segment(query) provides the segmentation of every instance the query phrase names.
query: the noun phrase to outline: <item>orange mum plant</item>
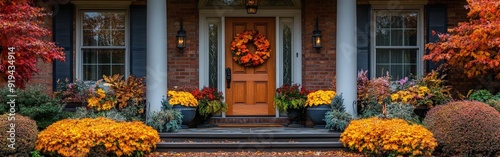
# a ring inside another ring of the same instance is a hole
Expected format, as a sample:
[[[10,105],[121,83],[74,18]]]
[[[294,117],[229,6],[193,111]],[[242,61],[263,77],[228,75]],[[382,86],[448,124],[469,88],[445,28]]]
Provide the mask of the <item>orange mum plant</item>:
[[[346,129],[341,135],[340,141],[344,144],[344,146],[352,150],[356,150],[371,156],[431,156],[432,153],[437,145],[436,139],[433,136],[433,134],[421,125],[412,125],[401,119],[383,119],[374,117],[376,118],[361,119],[352,121]]]
[[[160,139],[157,131],[151,127],[146,125],[139,121],[127,122],[119,122],[106,118],[101,117],[93,119],[89,118],[81,119],[67,119],[59,121],[51,125],[38,134],[38,139],[36,142],[36,150],[48,154],[66,156],[87,156],[91,149],[97,147],[105,147],[106,153],[118,156],[142,156],[151,152],[156,146]]]

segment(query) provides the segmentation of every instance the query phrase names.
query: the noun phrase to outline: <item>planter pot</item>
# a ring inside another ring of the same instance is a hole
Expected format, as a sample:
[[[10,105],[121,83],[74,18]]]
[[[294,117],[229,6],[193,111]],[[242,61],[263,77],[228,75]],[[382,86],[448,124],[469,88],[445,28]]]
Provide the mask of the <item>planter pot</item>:
[[[288,127],[298,128],[299,127],[304,127],[304,125],[300,124],[300,120],[302,119],[302,109],[297,109],[289,108],[291,109],[287,109],[287,116],[290,121],[290,124],[288,124]]]
[[[325,128],[326,124],[325,120],[324,122],[325,114],[326,112],[331,110],[331,106],[329,105],[319,105],[317,106],[309,107],[307,108],[307,112],[309,119],[313,122],[314,126],[314,128]]]
[[[172,109],[180,111],[183,117],[182,119],[182,123],[181,127],[184,129],[189,128],[188,125],[194,118],[196,115],[196,108],[192,107],[190,107],[179,105],[173,105]]]

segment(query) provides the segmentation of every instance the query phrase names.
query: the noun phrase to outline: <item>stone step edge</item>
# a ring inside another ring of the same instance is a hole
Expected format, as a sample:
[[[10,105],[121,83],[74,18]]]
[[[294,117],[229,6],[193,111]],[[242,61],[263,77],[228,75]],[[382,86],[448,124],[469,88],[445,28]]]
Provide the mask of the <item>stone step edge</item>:
[[[197,142],[161,142],[157,144],[157,149],[162,148],[169,148],[173,149],[186,148],[192,149],[209,148],[217,148],[221,149],[236,148],[299,148],[303,149],[310,148],[345,148],[341,142],[245,142],[223,143],[217,143],[203,142],[205,143]]]
[[[201,134],[191,133],[160,133],[160,138],[252,138],[250,137],[259,138],[340,138],[341,133],[318,134],[313,134],[293,133],[278,133],[280,134],[272,133],[240,133],[236,134],[218,133],[205,133]]]

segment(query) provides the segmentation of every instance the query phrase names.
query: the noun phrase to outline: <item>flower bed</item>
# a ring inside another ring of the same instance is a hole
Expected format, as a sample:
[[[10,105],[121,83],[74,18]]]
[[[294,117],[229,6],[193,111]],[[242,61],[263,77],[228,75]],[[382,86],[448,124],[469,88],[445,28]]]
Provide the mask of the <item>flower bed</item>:
[[[92,148],[103,146],[107,152],[119,156],[125,155],[127,156],[148,154],[156,147],[156,143],[161,142],[157,131],[151,127],[145,125],[141,122],[137,121],[131,122],[117,122],[107,118],[100,117],[93,119],[87,118],[78,120],[72,119],[61,120],[53,124],[38,134],[38,139],[36,143],[36,149],[41,152],[52,155],[73,156],[85,156],[90,152]]]
[[[437,145],[436,139],[434,139],[433,134],[422,126],[420,125],[411,125],[404,120],[400,119],[393,119],[369,118],[368,119],[354,120],[341,135],[340,141],[344,144],[344,146],[352,150],[356,150],[364,153],[368,155],[381,156],[430,156]]]

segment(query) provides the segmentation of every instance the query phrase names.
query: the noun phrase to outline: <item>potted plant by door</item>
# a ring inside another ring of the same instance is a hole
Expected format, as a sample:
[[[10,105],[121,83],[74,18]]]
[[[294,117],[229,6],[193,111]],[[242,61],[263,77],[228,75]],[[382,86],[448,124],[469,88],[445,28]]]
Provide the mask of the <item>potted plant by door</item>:
[[[222,92],[221,92],[216,89],[212,87],[204,87],[200,90],[196,89],[191,92],[198,101],[198,113],[200,116],[202,123],[199,127],[211,127],[210,123],[209,122],[211,118],[214,114],[221,114],[221,113],[226,111],[227,110],[227,106],[223,101],[224,98]]]
[[[188,124],[193,120],[196,114],[196,110],[198,105],[198,102],[196,98],[189,92],[181,91],[169,90],[167,94],[167,97],[169,101],[169,104],[171,104],[173,109],[176,110],[180,111],[183,117],[182,120],[182,124],[181,128],[186,129],[184,128],[188,128]]]
[[[287,127],[303,127],[303,125],[299,123],[303,116],[304,107],[307,97],[306,98],[307,92],[304,88],[300,88],[300,84],[287,85],[289,84],[285,84],[280,87],[276,89],[276,95],[274,99],[274,103],[275,107],[277,107],[279,111],[284,112],[286,112],[288,117],[290,121],[290,123]]]
[[[324,121],[326,112],[331,110],[331,108],[330,104],[335,95],[335,91],[327,90],[318,90],[307,95],[307,99],[305,105],[307,108],[307,112],[308,116],[313,123],[315,128],[325,128],[326,122]]]

